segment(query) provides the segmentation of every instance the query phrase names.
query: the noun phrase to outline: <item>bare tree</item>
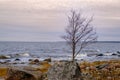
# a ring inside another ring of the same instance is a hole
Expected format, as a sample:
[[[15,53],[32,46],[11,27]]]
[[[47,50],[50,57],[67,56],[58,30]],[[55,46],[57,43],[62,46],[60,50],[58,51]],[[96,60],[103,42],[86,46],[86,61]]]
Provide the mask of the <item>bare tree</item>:
[[[73,11],[72,9],[71,14],[72,15],[68,16],[68,25],[66,29],[65,28],[66,32],[66,35],[62,36],[63,40],[64,38],[72,50],[72,61],[74,61],[76,57],[81,51],[81,50],[90,44],[96,41],[97,39],[96,32],[94,30],[92,25],[91,24],[91,23],[93,19],[92,17],[90,18],[86,18],[82,17],[81,13],[74,10]]]

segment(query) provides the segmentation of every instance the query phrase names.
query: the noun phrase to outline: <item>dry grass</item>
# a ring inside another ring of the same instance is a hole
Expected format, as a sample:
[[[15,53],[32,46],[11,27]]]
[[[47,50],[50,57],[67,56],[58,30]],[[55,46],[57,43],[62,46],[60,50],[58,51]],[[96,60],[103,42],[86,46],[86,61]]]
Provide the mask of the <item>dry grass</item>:
[[[87,75],[88,74],[89,74],[93,77],[91,78],[94,78],[94,80],[120,80],[120,60],[111,60],[109,61],[102,61],[88,62],[85,61],[81,63],[80,64],[81,69],[83,73]],[[96,68],[96,66],[105,65],[103,64],[108,64],[108,65],[101,69]]]
[[[7,68],[2,67],[4,68],[2,68],[1,66],[0,71],[0,77],[5,77],[7,73]]]
[[[51,65],[47,62],[42,62],[41,65],[36,69],[42,72],[43,73],[47,72],[50,66],[51,68]]]

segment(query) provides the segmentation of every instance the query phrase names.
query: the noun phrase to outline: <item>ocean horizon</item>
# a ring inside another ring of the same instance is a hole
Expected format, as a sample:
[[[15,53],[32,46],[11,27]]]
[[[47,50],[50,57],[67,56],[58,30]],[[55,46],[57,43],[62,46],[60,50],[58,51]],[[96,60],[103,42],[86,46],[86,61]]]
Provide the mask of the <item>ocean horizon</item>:
[[[0,41],[0,55],[12,55],[13,58],[16,58],[15,56],[13,57],[13,55],[20,54],[22,54],[27,55],[27,59],[29,56],[29,58],[31,57],[38,58],[42,59],[42,60],[47,58],[51,58],[55,60],[64,60],[71,59],[71,54],[72,56],[71,52],[72,53],[70,48],[69,47],[64,41],[50,42],[29,42],[13,41]],[[115,53],[120,52],[120,41],[97,41],[97,42],[90,45],[83,49],[79,55],[78,55],[76,59],[80,60],[83,59],[87,59],[92,60],[90,59],[97,60],[113,58],[120,58],[117,56],[107,56],[97,57],[95,55],[100,54],[109,55],[111,55]],[[96,54],[94,55],[92,54]],[[90,56],[91,55],[93,56]]]

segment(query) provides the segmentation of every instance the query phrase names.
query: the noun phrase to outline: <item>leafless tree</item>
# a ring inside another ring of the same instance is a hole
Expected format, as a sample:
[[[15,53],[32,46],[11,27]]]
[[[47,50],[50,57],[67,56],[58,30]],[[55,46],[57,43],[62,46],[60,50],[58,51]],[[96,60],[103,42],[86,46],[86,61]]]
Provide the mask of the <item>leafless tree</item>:
[[[71,13],[72,14],[68,16],[68,25],[66,29],[65,28],[66,32],[66,35],[62,36],[63,40],[64,38],[72,50],[72,61],[74,61],[76,57],[81,51],[81,50],[90,44],[96,41],[97,39],[96,32],[94,30],[92,25],[91,24],[91,23],[93,19],[93,17],[87,18],[83,17],[81,13],[82,12],[78,12],[74,10],[72,10]]]

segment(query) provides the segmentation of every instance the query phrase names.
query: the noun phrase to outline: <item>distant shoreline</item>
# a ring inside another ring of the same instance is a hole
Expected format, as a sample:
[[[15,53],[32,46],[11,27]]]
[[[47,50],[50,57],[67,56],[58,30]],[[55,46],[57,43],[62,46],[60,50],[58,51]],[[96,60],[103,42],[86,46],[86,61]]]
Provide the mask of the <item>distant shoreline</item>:
[[[65,43],[65,41],[0,41],[1,42],[18,42],[22,43],[20,42],[31,43],[57,43],[58,42]],[[97,41],[97,43],[120,43],[120,41]]]

